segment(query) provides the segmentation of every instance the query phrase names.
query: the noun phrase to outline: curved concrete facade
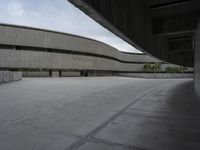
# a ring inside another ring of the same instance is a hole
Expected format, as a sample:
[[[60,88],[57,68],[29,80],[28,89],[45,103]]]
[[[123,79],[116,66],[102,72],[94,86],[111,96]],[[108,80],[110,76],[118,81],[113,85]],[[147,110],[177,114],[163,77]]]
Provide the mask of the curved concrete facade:
[[[139,72],[143,70],[143,64],[147,62],[160,62],[153,58],[143,54],[133,54],[125,53],[121,52],[114,48],[108,45],[101,42],[86,38],[69,34],[34,28],[4,24],[0,24],[0,68],[3,69],[29,68],[34,69],[48,69],[67,70],[69,69],[82,70],[113,71],[122,72]]]

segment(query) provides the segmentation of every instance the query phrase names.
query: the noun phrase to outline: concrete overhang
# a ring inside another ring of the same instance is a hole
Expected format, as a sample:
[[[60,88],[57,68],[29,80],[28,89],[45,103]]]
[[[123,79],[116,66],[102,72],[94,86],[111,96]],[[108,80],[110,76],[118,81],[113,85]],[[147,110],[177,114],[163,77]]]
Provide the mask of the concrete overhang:
[[[71,2],[77,7],[103,26],[108,29],[115,34],[123,39],[127,42],[143,52],[156,57],[164,61],[180,65],[189,66],[193,66],[194,57],[195,37],[196,27],[200,9],[200,0],[161,0],[157,1],[153,0],[68,0]]]

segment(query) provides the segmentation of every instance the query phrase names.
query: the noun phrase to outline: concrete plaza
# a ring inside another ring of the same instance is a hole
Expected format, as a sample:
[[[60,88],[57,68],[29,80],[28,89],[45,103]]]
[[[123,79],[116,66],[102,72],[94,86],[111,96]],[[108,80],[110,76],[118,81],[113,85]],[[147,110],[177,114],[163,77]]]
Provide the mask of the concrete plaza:
[[[90,77],[86,78],[26,78],[21,81],[0,85],[0,150],[91,150],[200,150],[200,101],[194,96],[193,89],[193,81],[190,79],[173,79],[169,80],[140,79],[117,77]]]

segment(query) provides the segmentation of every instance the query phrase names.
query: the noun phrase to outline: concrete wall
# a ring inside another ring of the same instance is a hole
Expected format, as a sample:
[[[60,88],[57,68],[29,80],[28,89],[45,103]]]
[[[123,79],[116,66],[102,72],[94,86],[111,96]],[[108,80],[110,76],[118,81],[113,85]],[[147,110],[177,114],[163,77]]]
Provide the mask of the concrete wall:
[[[194,40],[196,40],[195,44],[196,42],[195,49],[195,77],[194,82],[195,80],[194,85],[195,83],[195,89],[198,96],[200,97],[200,19],[199,17],[199,21],[196,34],[195,37],[196,35],[196,39]]]
[[[10,82],[13,81],[17,81],[22,79],[22,72],[18,72],[4,71],[0,71],[0,83]]]

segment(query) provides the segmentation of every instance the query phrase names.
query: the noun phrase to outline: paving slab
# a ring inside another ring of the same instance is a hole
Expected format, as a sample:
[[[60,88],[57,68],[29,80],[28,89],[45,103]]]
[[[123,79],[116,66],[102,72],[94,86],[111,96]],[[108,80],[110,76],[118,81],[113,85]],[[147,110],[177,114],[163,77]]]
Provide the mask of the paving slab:
[[[198,141],[200,132],[199,128],[200,124],[199,119],[200,115],[199,106],[199,102],[194,97],[192,91],[192,80],[187,79],[175,80],[153,80],[116,77],[90,77],[88,78],[26,78],[19,82],[0,85],[0,149],[7,150],[60,150],[91,149],[96,150],[100,149],[111,150],[141,150],[186,149],[199,149]],[[179,96],[184,96],[181,101]]]
[[[192,82],[186,82],[182,83],[168,83],[164,84],[157,89],[146,95],[125,111],[117,118],[113,121],[109,123],[106,127],[95,135],[95,138],[102,140],[108,141],[113,143],[122,144],[128,146],[135,146],[146,149],[159,150],[196,150],[200,149],[200,123],[199,116],[200,118],[200,113],[199,109],[200,105],[199,100],[195,96],[192,89]],[[148,96],[150,96],[150,100],[148,100]],[[171,91],[172,88],[175,91]],[[169,88],[170,92],[167,90]]]

